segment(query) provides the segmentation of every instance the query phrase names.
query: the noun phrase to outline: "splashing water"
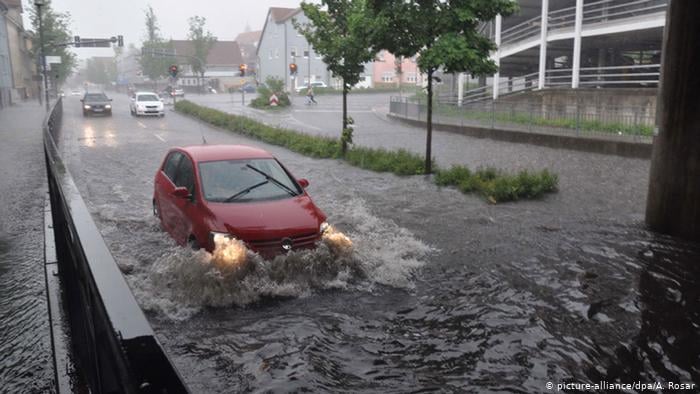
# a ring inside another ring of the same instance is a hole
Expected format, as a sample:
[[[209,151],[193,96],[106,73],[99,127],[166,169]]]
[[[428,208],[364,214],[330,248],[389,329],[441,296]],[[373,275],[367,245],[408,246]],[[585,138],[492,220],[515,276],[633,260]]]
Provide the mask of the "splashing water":
[[[267,261],[256,253],[247,249],[241,241],[220,235],[214,236],[215,250],[211,253],[179,247],[168,247],[149,266],[144,266],[127,276],[138,299],[144,309],[164,314],[168,318],[176,320],[188,319],[206,307],[244,306],[268,297],[304,297],[316,290],[335,289],[371,291],[375,283],[400,288],[411,288],[414,271],[424,265],[423,259],[434,250],[414,237],[409,231],[398,226],[390,220],[384,220],[372,215],[360,199],[335,205],[336,209],[332,218],[350,231],[346,234],[331,226],[315,249],[294,251]]]

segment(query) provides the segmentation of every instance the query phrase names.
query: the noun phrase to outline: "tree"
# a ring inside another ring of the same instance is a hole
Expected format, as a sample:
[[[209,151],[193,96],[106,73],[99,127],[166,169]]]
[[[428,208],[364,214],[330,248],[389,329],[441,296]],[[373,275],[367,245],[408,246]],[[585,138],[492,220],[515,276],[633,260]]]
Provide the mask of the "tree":
[[[205,30],[206,18],[198,16],[189,18],[189,32],[188,39],[192,42],[194,53],[190,59],[190,63],[193,73],[201,75],[199,85],[201,89],[201,79],[203,79],[206,71],[206,60],[210,50],[216,41],[218,39],[210,32]]]
[[[418,68],[427,75],[427,126],[425,170],[429,174],[432,170],[431,144],[432,140],[432,105],[434,73],[441,68],[447,73],[468,72],[473,75],[487,75],[497,72],[497,66],[489,57],[492,50],[496,49],[494,43],[487,37],[479,34],[479,25],[493,19],[499,14],[506,16],[517,11],[517,2],[513,0],[368,0],[368,7],[371,11],[377,26],[373,40],[376,49],[386,49],[396,56],[411,57],[418,54]]]
[[[331,72],[343,79],[343,106],[341,146],[343,155],[347,150],[348,144],[352,142],[352,129],[348,126],[353,122],[347,115],[347,95],[351,88],[360,81],[360,75],[364,72],[365,64],[373,59],[375,54],[372,48],[371,35],[372,23],[367,11],[366,0],[322,0],[322,4],[301,3],[301,7],[310,22],[302,25],[294,21],[294,26],[307,40],[317,53],[321,54],[323,61]]]
[[[57,46],[57,44],[62,44],[74,41],[72,35],[68,27],[70,24],[70,14],[57,12],[53,10],[50,3],[42,6],[42,24],[46,56],[61,56],[61,64],[52,64],[49,76],[55,80],[58,85],[63,84],[68,77],[72,74],[76,64],[76,55],[70,51],[64,46]],[[30,7],[30,18],[33,30],[37,33],[32,36],[32,55],[39,63],[39,67],[41,67],[40,59],[41,47],[39,31],[39,19],[36,11],[36,7]]]
[[[93,58],[87,59],[85,72],[87,80],[93,83],[104,85],[110,84],[116,80],[117,72],[116,61],[112,58]]]
[[[172,60],[164,56],[154,55],[154,52],[171,52],[172,47],[169,42],[165,42],[160,35],[160,29],[158,25],[157,18],[152,7],[150,5],[145,11],[146,38],[142,43],[142,52],[139,61],[143,75],[147,76],[151,81],[155,81],[167,75],[168,69],[172,62]]]

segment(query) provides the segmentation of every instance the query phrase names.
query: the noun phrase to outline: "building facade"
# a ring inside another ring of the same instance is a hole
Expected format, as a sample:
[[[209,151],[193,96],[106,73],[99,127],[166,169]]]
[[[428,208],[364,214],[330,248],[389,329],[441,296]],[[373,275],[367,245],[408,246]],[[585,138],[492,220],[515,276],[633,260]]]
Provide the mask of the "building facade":
[[[269,77],[281,79],[289,91],[310,81],[322,81],[331,86],[331,76],[326,65],[301,34],[294,28],[293,21],[296,20],[299,24],[308,23],[308,20],[300,8],[280,8],[274,7],[269,9],[266,21],[263,28],[257,52],[258,71],[257,76],[257,82],[264,83]],[[290,75],[289,65],[293,63],[297,65],[297,76]]]
[[[12,67],[10,59],[10,53],[8,44],[8,40],[6,16],[8,12],[7,6],[0,0],[0,109],[11,104],[11,94],[13,86],[12,73]]]
[[[3,16],[6,34],[7,49],[9,53],[9,59],[11,66],[11,71],[12,87],[10,92],[12,101],[18,101],[36,97],[38,85],[33,78],[36,73],[35,61],[31,54],[31,35],[24,28],[22,17],[22,4],[20,0],[0,0],[4,7]]]
[[[658,86],[662,39],[668,0],[518,0],[521,9],[518,14],[504,18],[498,17],[493,21],[482,26],[483,32],[490,36],[499,48],[491,56],[499,66],[499,72],[491,77],[481,80],[482,87],[465,93],[464,99],[486,97],[496,99],[505,94],[522,91],[560,88],[654,88]]]
[[[191,91],[195,91],[201,86],[209,86],[219,91],[225,91],[239,87],[244,82],[240,75],[239,66],[244,63],[242,58],[240,49],[236,41],[216,41],[211,48],[205,61],[205,71],[203,81],[200,75],[194,73],[190,64],[191,58],[195,53],[193,43],[187,40],[171,40],[174,52],[177,56],[177,61],[179,68],[178,83],[184,88]]]
[[[417,66],[416,57],[401,59],[401,67],[400,82],[397,67],[397,58],[388,51],[382,50],[377,54],[376,59],[373,64],[373,69],[372,78],[374,86],[386,86],[402,84],[411,85],[420,85],[422,80]]]
[[[247,31],[238,35],[234,41],[238,43],[243,61],[247,67],[247,72],[251,75],[255,75],[257,68],[257,48],[261,37],[262,31]]]

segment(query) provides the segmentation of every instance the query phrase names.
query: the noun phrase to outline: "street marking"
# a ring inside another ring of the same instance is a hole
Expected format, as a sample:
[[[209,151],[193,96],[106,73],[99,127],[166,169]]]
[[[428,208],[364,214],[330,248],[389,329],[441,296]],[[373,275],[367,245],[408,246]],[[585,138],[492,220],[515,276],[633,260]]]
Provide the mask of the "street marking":
[[[159,135],[154,133],[154,136],[163,142],[166,142],[166,140],[162,137]]]
[[[146,129],[147,127],[147,126],[139,121],[137,121],[137,123],[141,128]]]

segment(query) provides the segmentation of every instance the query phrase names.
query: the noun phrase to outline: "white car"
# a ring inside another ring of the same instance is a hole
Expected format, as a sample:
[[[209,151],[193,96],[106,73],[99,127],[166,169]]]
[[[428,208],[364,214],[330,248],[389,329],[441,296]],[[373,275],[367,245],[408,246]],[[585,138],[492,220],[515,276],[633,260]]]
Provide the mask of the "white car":
[[[156,93],[152,92],[136,92],[131,99],[130,106],[130,111],[132,116],[146,115],[163,117],[165,114],[164,104]]]
[[[327,88],[328,86],[322,81],[313,81],[315,82],[311,82],[311,87],[314,88]],[[305,92],[308,88],[308,85],[304,84],[304,85],[299,86],[296,88],[296,92],[299,93],[303,91]]]

